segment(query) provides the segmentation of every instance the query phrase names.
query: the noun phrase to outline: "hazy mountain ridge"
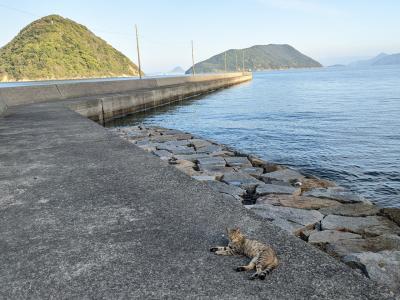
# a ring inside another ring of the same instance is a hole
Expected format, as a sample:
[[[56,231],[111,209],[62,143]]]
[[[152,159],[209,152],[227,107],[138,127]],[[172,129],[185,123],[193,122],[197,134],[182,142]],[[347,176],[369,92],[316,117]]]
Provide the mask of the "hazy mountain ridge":
[[[377,66],[378,65],[396,65],[400,64],[400,53],[398,53],[396,54],[388,55],[384,57],[381,58],[373,63],[373,65]]]
[[[384,58],[389,55],[385,53],[381,53],[376,56],[372,58],[363,60],[356,61],[349,64],[349,66],[354,67],[370,66],[374,64],[376,62],[383,58]]]
[[[105,77],[134,76],[139,75],[137,66],[130,61],[126,56],[95,35],[84,26],[70,20],[57,15],[51,15],[33,22],[20,31],[17,36],[0,50],[0,81],[39,80]]]
[[[303,68],[323,67],[320,63],[305,55],[289,45],[282,45],[270,44],[268,45],[257,45],[244,49],[231,49],[211,57],[211,58],[195,64],[195,69],[196,73],[202,73],[225,72],[225,52],[227,59],[227,71],[235,71],[242,70],[243,64],[243,52],[244,54],[244,62],[245,70],[256,71],[276,69]],[[186,71],[187,74],[192,73],[192,67]]]

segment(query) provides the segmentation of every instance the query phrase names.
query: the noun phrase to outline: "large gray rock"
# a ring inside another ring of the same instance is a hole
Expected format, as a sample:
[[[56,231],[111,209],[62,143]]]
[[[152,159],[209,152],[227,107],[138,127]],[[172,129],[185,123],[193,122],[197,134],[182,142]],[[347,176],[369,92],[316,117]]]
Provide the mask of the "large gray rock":
[[[204,158],[198,158],[197,161],[200,165],[206,165],[219,166],[224,167],[226,164],[225,160],[223,158],[219,157],[206,157]]]
[[[381,210],[376,206],[371,204],[365,203],[352,203],[350,204],[342,204],[338,206],[324,208],[320,209],[320,212],[325,215],[338,215],[345,216],[362,217],[376,215]]]
[[[223,151],[223,147],[221,146],[212,144],[212,145],[202,147],[198,148],[196,148],[196,152],[199,153],[210,153],[219,152]]]
[[[307,192],[303,193],[303,195],[324,198],[332,199],[337,200],[344,203],[368,202],[365,198],[346,189],[339,187],[330,187],[326,188],[320,188],[311,190]]]
[[[343,239],[335,241],[332,241],[326,246],[325,250],[331,255],[339,257],[343,257],[353,253],[370,252],[377,252],[387,250],[396,250],[400,251],[400,237],[396,235],[390,234],[370,238],[362,239]]]
[[[173,153],[174,154],[179,155],[183,155],[194,154],[195,152],[193,148],[184,146],[178,146],[167,143],[160,143],[162,144],[157,144],[156,148],[158,149],[156,150],[166,150]]]
[[[358,268],[362,270],[370,279],[377,282],[382,285],[385,285],[391,288],[395,293],[400,294],[400,251],[383,251],[376,253],[370,252],[358,253],[352,254],[348,256],[343,258],[344,262],[354,268]]]
[[[277,206],[281,206],[297,208],[302,209],[320,209],[326,207],[338,206],[340,203],[334,200],[313,197],[297,196],[281,194],[271,194],[260,197],[256,200],[256,204],[268,204]]]
[[[256,190],[257,195],[264,196],[262,195],[273,194],[288,194],[292,195],[293,194],[297,191],[299,191],[299,190],[291,186],[282,185],[274,184],[262,184],[258,186]]]
[[[237,172],[234,173],[232,173],[224,174],[222,181],[228,184],[240,187],[243,189],[248,190],[255,190],[255,188],[259,185],[264,183],[260,181],[249,175],[243,173]]]
[[[200,159],[202,158],[206,158],[210,157],[206,154],[202,153],[200,154],[197,153],[193,154],[186,154],[182,155],[176,154],[178,155],[172,155],[178,160],[188,160],[193,162],[197,162],[199,158]]]
[[[209,187],[215,191],[222,193],[227,194],[234,196],[238,196],[243,197],[246,192],[246,191],[238,187],[221,182],[217,181],[208,181],[207,183]]]
[[[247,158],[247,157],[234,156],[232,157],[226,157],[225,160],[228,166],[233,167],[252,167],[251,163],[250,162]]]
[[[8,111],[8,107],[4,101],[0,99],[0,117],[4,116],[6,115]]]
[[[308,241],[309,243],[319,245],[329,243],[334,243],[340,240],[359,239],[363,238],[362,237],[361,235],[355,234],[348,232],[344,232],[332,230],[327,230],[323,231],[317,231],[309,235]]]
[[[205,173],[212,174],[218,174],[222,176],[223,175],[229,173],[236,172],[236,170],[234,168],[221,166],[217,165],[213,165],[205,164],[207,165],[199,164],[199,170]]]
[[[295,234],[298,234],[300,230],[314,228],[315,224],[321,221],[324,215],[315,210],[305,210],[293,208],[285,207],[280,207],[268,205],[259,205],[250,205],[245,207],[259,215],[271,221],[275,221],[274,223],[284,229],[290,231]]]
[[[279,181],[290,182],[300,181],[304,176],[298,172],[294,170],[290,169],[284,169],[280,170],[264,174],[261,176],[262,180],[268,183],[275,181]]]
[[[152,152],[157,156],[161,158],[159,159],[166,160],[170,160],[168,159],[172,158],[172,153],[166,150],[157,150]]]
[[[245,173],[249,175],[257,178],[263,174],[263,168],[255,167],[243,167],[245,168],[237,167],[239,168],[235,168],[240,172],[241,172]]]
[[[333,215],[329,215],[322,220],[321,225],[323,230],[330,230],[349,231],[355,233],[361,234],[367,236],[374,236],[386,234],[400,234],[400,227],[395,223],[385,217],[378,216],[358,217],[350,217]]]
[[[254,167],[260,167],[264,169],[266,173],[267,172],[272,172],[283,169],[283,167],[273,163],[265,161],[257,157],[250,155],[248,157]]]
[[[199,148],[214,145],[210,142],[202,139],[194,139],[190,140],[191,143],[196,149]]]

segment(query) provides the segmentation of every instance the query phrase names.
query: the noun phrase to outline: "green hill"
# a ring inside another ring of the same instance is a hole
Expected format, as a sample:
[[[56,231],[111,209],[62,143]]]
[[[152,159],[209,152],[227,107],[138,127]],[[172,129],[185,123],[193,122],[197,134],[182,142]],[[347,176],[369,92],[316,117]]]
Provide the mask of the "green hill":
[[[244,50],[244,64],[246,70],[254,71],[258,71],[276,69],[301,68],[323,67],[320,63],[314,60],[298,51],[290,45],[279,45],[271,44],[269,45],[257,45],[244,49],[231,49],[229,50],[214,56],[204,61],[195,64],[195,69],[196,73],[206,73],[221,72],[225,71],[225,52],[227,59],[227,71],[234,71],[242,69],[242,55]],[[192,68],[186,71],[188,75],[192,72]],[[236,65],[236,56],[238,62]]]
[[[0,81],[40,80],[63,79],[92,78],[109,77],[138,76],[138,68],[124,55],[95,35],[85,27],[75,22],[57,15],[51,15],[33,22],[26,27],[9,43],[0,49]]]

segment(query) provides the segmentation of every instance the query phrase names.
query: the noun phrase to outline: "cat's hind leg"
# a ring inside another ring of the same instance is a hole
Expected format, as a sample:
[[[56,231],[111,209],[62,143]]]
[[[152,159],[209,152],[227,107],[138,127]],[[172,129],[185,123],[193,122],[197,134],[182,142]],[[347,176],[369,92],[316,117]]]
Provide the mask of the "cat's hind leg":
[[[254,269],[256,265],[257,259],[258,261],[258,256],[255,257],[250,261],[248,265],[244,266],[240,266],[235,269],[235,270],[239,272],[242,271],[249,271]]]

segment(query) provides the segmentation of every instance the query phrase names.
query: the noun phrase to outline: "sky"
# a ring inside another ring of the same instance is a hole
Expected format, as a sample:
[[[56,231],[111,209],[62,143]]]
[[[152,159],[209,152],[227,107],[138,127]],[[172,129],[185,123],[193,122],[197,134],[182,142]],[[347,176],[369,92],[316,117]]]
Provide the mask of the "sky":
[[[137,62],[136,44],[134,26],[138,24],[142,67],[146,73],[166,72],[177,66],[187,69],[191,64],[191,40],[194,40],[194,53],[196,61],[201,61],[228,49],[243,48],[258,44],[290,44],[303,53],[319,61],[324,65],[345,64],[355,60],[371,57],[383,52],[390,54],[400,52],[400,0],[211,0],[150,0],[142,1],[115,0],[111,1],[77,0],[60,1],[48,0],[0,0],[0,47],[9,42],[22,28],[38,18],[51,14],[57,14],[69,18],[82,24],[133,60]]]

